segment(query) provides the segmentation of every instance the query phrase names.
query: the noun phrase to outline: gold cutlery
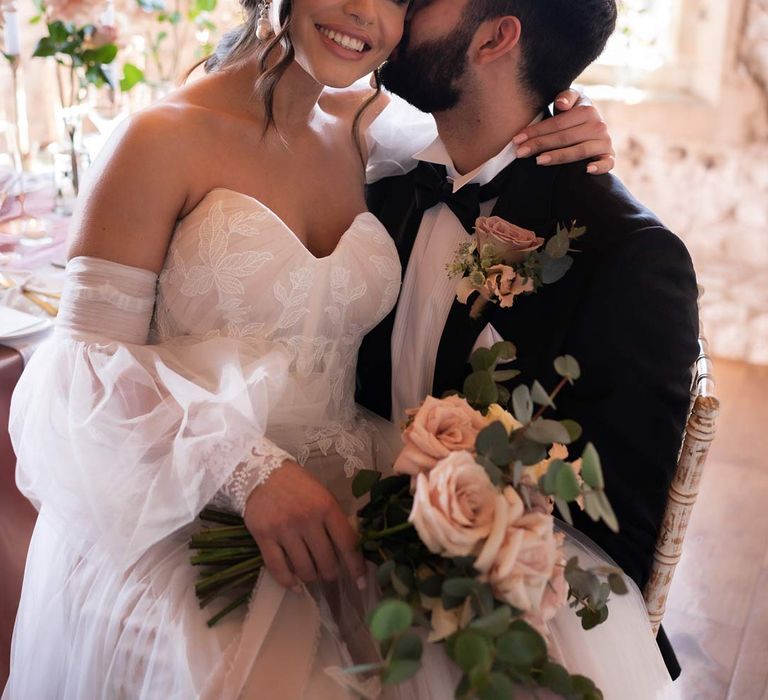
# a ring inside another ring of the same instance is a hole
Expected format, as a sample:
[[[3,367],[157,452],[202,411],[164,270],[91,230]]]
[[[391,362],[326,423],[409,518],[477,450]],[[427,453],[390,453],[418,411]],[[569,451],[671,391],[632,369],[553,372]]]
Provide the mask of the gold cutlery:
[[[6,289],[19,288],[23,296],[43,310],[51,316],[57,316],[58,312],[58,308],[54,305],[46,301],[39,296],[39,292],[35,292],[24,288],[23,284],[21,288],[14,279],[4,273],[0,272],[0,287]]]

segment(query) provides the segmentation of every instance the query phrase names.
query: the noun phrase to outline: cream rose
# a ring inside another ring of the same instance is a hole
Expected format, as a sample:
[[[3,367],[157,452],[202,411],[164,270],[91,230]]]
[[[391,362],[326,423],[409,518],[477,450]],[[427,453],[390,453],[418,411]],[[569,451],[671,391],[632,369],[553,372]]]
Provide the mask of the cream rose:
[[[552,461],[557,460],[567,461],[569,457],[568,449],[564,444],[554,443],[550,449],[547,458],[536,464],[525,468],[522,474],[521,483],[529,488],[532,510],[548,514],[552,513],[554,508],[554,502],[552,498],[544,495],[539,491],[537,486],[541,477],[546,474]],[[581,481],[580,473],[583,459],[579,458],[571,463],[580,483]],[[579,496],[576,501],[583,510],[583,497]]]
[[[473,555],[491,531],[498,499],[504,500],[482,467],[476,463],[473,455],[465,450],[451,453],[427,473],[422,472],[417,475],[413,506],[409,517],[426,547],[434,553],[451,557]]]
[[[498,256],[508,265],[522,261],[529,253],[535,251],[544,243],[544,239],[536,236],[534,232],[515,225],[497,216],[479,217],[475,223],[475,230],[478,249],[482,255],[486,245],[492,245]]]
[[[515,297],[523,293],[534,291],[534,283],[532,279],[523,277],[517,274],[513,268],[507,265],[495,265],[489,269],[484,287],[480,291],[483,297],[490,300],[495,297],[499,299],[500,308],[508,308],[513,305]]]
[[[475,615],[470,599],[468,597],[463,605],[447,611],[439,598],[431,598],[421,595],[422,606],[431,612],[430,621],[432,627],[426,640],[430,643],[440,641],[450,636],[459,629],[466,627]]]
[[[86,48],[91,49],[96,49],[107,45],[116,43],[118,38],[118,32],[117,27],[105,25],[97,25],[92,35],[86,39],[85,44]]]
[[[543,635],[547,634],[547,623],[554,618],[558,611],[567,601],[569,587],[565,578],[565,558],[561,557],[556,563],[551,577],[547,583],[538,609],[530,611],[524,614],[523,618]],[[562,553],[562,546],[564,539],[564,534],[556,533],[555,538],[559,552]]]
[[[523,510],[519,496],[512,488],[506,488],[503,497],[507,504],[506,508],[497,506],[493,527],[475,563],[475,568],[481,572],[481,579],[490,583],[495,596],[522,611],[540,611],[545,591],[558,563],[562,558],[559,541],[553,531],[553,521],[552,516],[537,512],[521,514]]]
[[[510,413],[504,409],[499,404],[495,403],[490,405],[486,414],[486,418],[489,424],[496,422],[501,422],[505,428],[508,434],[522,427],[522,424]]]
[[[422,405],[416,412],[411,423],[403,433],[404,447],[394,464],[394,470],[399,473],[413,475],[432,469],[438,461],[445,458],[453,451],[462,450],[474,451],[476,436],[487,424],[486,419],[469,405],[465,399],[455,396],[438,399],[428,396]]]

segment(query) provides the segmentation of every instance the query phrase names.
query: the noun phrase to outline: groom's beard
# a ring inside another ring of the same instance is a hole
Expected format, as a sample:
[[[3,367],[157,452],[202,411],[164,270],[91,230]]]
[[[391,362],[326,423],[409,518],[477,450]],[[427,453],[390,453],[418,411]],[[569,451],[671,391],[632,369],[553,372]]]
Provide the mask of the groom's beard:
[[[451,109],[459,103],[462,95],[460,80],[467,70],[467,53],[474,31],[470,32],[465,28],[445,37],[427,42],[415,48],[407,48],[410,43],[410,34],[407,30],[393,58],[389,59],[383,66],[380,73],[382,84],[390,91],[398,95],[418,109],[427,113],[439,112]]]

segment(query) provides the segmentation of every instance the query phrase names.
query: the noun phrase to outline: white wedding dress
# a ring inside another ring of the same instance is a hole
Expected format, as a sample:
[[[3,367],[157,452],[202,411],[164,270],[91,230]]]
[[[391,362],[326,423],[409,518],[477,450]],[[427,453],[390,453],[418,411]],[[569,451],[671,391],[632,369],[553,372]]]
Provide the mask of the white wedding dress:
[[[192,586],[198,572],[189,564],[188,536],[201,526],[196,515],[212,500],[240,510],[250,487],[266,479],[287,451],[329,487],[350,514],[355,510],[349,479],[359,467],[388,467],[400,439],[387,422],[364,415],[354,404],[356,354],[363,336],[390,311],[398,295],[401,270],[395,246],[378,220],[368,212],[357,216],[330,256],[316,259],[275,213],[253,198],[225,189],[213,189],[176,228],[161,276],[89,257],[71,260],[56,334],[35,353],[13,396],[11,431],[18,458],[18,485],[41,511],[30,548],[13,643],[11,675],[2,700],[193,700],[338,700],[356,697],[443,700],[453,697],[456,677],[439,648],[429,649],[421,676],[396,690],[352,679],[347,689],[338,668],[376,658],[362,621],[375,587],[363,594],[347,582],[286,592],[265,572],[250,603],[210,630],[205,623],[211,610],[199,610]],[[591,676],[612,700],[662,698],[669,680],[647,624],[641,596],[634,588],[632,595],[614,599],[608,624],[584,634],[571,610],[563,609],[552,625],[552,650],[570,670]]]

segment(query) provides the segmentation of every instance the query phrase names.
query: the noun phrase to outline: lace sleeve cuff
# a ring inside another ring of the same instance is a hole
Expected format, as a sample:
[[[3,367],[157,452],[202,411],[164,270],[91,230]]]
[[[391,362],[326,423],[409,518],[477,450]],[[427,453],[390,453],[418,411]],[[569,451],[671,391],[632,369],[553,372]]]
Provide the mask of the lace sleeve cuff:
[[[281,466],[285,460],[295,460],[292,456],[262,436],[251,450],[251,456],[245,461],[239,464],[221,488],[214,498],[213,504],[225,508],[243,516],[248,498],[254,489],[266,482],[272,473]]]

